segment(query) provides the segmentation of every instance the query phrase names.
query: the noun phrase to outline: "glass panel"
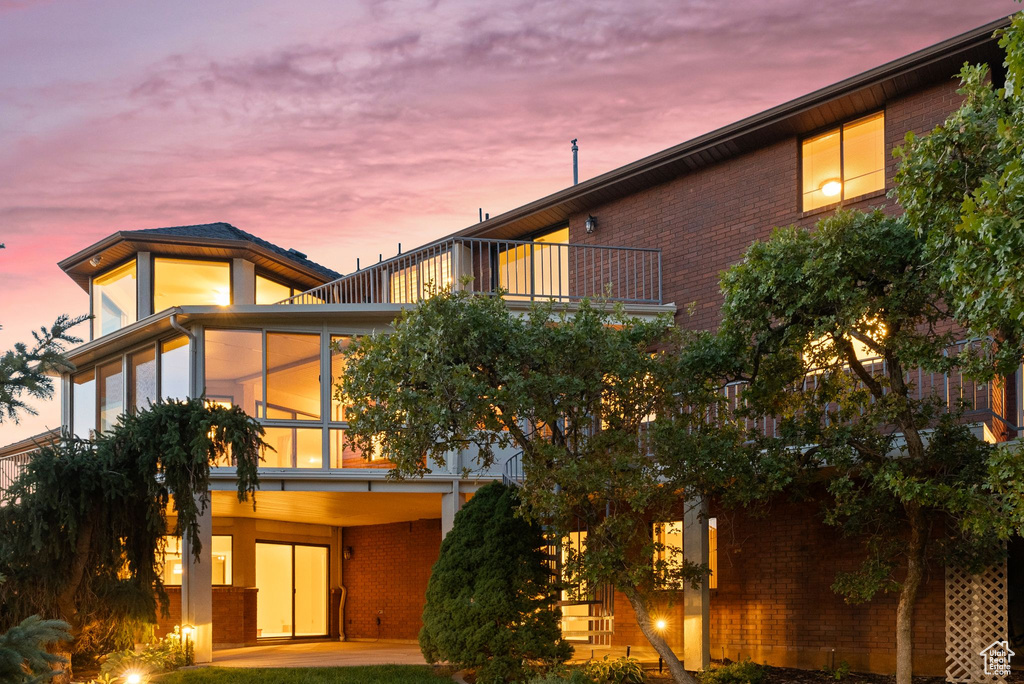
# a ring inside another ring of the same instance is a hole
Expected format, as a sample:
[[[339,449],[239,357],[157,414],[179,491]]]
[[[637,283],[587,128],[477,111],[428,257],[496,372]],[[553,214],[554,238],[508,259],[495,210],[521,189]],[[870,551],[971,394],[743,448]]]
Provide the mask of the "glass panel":
[[[846,125],[843,129],[843,148],[844,198],[852,198],[883,189],[885,184],[884,171],[884,117],[882,112]]]
[[[225,306],[231,304],[231,273],[230,264],[226,262],[203,261],[186,259],[156,258],[154,262],[154,312],[159,312],[173,306],[204,305],[218,305]]]
[[[95,370],[90,370],[74,375],[72,386],[72,414],[73,420],[72,429],[75,436],[84,439],[91,438],[91,433],[96,427],[96,395]]]
[[[204,350],[205,390],[207,398],[212,401],[240,406],[249,416],[258,417],[263,406],[262,349],[262,333],[255,331],[223,330],[206,330]]]
[[[161,343],[160,376],[160,396],[165,399],[172,400],[179,400],[188,398],[190,369],[189,358],[189,341],[187,337],[181,336]]]
[[[255,288],[255,303],[259,305],[265,305],[274,304],[284,299],[288,298],[292,295],[292,291],[290,287],[260,275],[256,275]]]
[[[255,543],[255,577],[257,589],[257,637],[291,637],[293,633],[292,615],[293,599],[293,574],[292,549],[291,545],[277,544]]]
[[[709,566],[711,573],[709,577],[709,589],[718,589],[718,549],[717,518],[712,517],[708,519],[709,549]]]
[[[586,599],[586,587],[582,586],[577,591],[572,591],[567,588],[561,592],[562,605],[561,610],[562,616],[561,627],[563,634],[569,633],[565,638],[569,641],[589,641],[589,636],[579,633],[588,631],[591,622],[583,618],[590,616],[590,605],[581,602]],[[563,568],[569,556],[570,547],[576,555],[584,550],[586,543],[587,531],[572,532],[562,541],[562,562]],[[563,582],[568,584],[571,579],[567,574],[563,573]]]
[[[840,132],[838,128],[824,134],[805,140],[802,145],[803,210],[807,211],[823,206],[835,203],[841,199],[842,181],[840,153]]]
[[[534,246],[533,262],[534,274],[534,286],[536,295],[559,297],[568,296],[568,248],[554,245],[567,245],[569,240],[568,226],[537,237],[533,240],[539,244]]]
[[[263,454],[264,460],[260,466],[271,468],[323,468],[322,447],[322,430],[318,428],[301,428],[267,427],[263,440],[275,450],[266,449]]]
[[[306,420],[316,420],[320,418],[320,335],[312,334],[267,333],[267,390],[268,418]]]
[[[682,521],[655,523],[653,527],[654,541],[663,545],[665,547],[655,552],[654,561],[664,561],[668,570],[680,570],[683,566],[683,525]],[[681,584],[677,582],[666,582],[665,587],[682,588]]]
[[[105,432],[111,430],[125,409],[124,394],[124,381],[122,363],[120,357],[118,360],[96,368],[99,392],[99,432]]]
[[[382,456],[379,446],[375,450],[374,455],[369,459],[364,458],[361,452],[357,451],[345,442],[344,430],[338,429],[331,429],[329,437],[329,441],[331,464],[331,468],[363,468],[386,469],[392,468],[393,464],[387,459]]]
[[[212,566],[212,584],[217,585],[230,585],[232,581],[232,537],[228,535],[213,535],[211,552]],[[164,536],[165,546],[162,563],[163,567],[163,581],[165,585],[173,586],[180,585],[182,580],[183,566],[181,547],[181,538],[173,536]]]
[[[498,282],[500,287],[508,291],[506,298],[511,299],[526,299],[532,291],[530,260],[532,245],[519,245],[499,252],[498,267]]]
[[[151,403],[156,401],[157,397],[156,367],[155,348],[150,347],[131,354],[129,358],[129,370],[130,374],[129,385],[131,393],[130,404],[133,413],[147,409]]]
[[[343,351],[348,349],[352,342],[352,336],[331,336],[331,376],[332,380],[331,397],[331,410],[330,421],[345,421],[345,408],[337,395],[337,386],[345,373],[345,364]]]
[[[390,302],[395,303],[411,303],[419,300],[434,291],[452,287],[451,255],[449,251],[413,263],[390,274]]]
[[[318,636],[327,634],[327,615],[328,549],[324,547],[302,546],[294,546],[295,590],[294,594],[295,636]]]
[[[137,320],[137,298],[136,261],[133,260],[94,278],[92,284],[93,312],[93,336],[98,337],[113,332]]]

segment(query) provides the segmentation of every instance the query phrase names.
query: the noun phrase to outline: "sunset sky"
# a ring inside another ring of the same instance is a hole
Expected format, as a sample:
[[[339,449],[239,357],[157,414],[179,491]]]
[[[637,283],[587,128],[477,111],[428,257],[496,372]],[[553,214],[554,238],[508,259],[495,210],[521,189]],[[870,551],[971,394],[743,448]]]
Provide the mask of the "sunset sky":
[[[0,350],[63,313],[86,313],[88,297],[55,266],[58,260],[117,230],[226,221],[345,273],[364,263],[475,223],[478,206],[493,215],[571,184],[570,138],[579,137],[582,180],[995,19],[1021,7],[1010,0],[590,0],[586,2],[529,0],[404,2],[211,0],[198,2],[0,0],[0,241],[7,245],[0,253]],[[18,425],[0,426],[0,446],[60,424],[55,401]]]

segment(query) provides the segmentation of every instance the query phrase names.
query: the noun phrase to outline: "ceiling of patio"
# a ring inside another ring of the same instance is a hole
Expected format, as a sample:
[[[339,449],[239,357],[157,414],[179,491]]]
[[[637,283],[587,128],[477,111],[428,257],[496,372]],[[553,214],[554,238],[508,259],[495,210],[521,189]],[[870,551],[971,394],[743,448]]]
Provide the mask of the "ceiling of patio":
[[[239,503],[235,492],[213,491],[212,496],[214,517],[236,517],[343,526],[377,524],[439,518],[441,510],[441,495],[434,493],[341,492],[259,491],[256,495],[256,511],[251,501]]]

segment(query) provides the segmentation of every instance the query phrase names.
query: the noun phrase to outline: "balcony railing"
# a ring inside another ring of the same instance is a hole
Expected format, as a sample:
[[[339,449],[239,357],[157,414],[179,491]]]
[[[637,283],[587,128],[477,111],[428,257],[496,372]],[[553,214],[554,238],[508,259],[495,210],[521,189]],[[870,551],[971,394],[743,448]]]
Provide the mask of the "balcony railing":
[[[284,300],[278,304],[415,303],[433,292],[447,287],[485,294],[503,293],[506,299],[525,301],[535,300],[578,301],[585,298],[602,298],[608,301],[638,304],[662,304],[661,252],[657,249],[473,238],[449,238],[378,263]]]
[[[20,475],[31,459],[34,452],[23,452],[6,456],[0,457],[0,505],[4,504],[7,498],[7,492]]]

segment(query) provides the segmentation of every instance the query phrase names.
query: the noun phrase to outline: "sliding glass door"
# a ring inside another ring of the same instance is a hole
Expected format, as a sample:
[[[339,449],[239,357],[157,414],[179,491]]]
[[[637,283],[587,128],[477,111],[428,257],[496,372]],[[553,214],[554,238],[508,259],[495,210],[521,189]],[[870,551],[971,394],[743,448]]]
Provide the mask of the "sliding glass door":
[[[328,548],[320,546],[257,542],[256,547],[257,622],[257,635],[262,638],[278,638],[326,636],[328,632]]]

